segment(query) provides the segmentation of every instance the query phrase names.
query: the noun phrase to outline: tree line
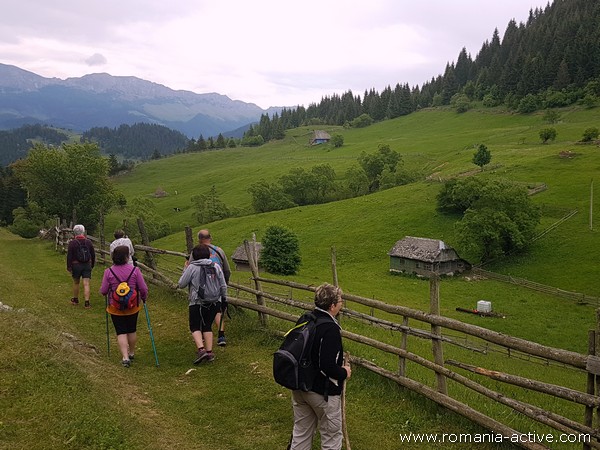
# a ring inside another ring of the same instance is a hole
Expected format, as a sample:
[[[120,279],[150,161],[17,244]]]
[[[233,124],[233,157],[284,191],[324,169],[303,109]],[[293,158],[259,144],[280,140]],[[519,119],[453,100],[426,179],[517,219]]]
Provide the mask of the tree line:
[[[96,127],[84,132],[81,138],[82,142],[88,141],[97,143],[104,153],[120,155],[129,159],[133,158],[146,160],[181,151],[188,146],[189,138],[180,132],[158,124],[137,123],[133,125],[122,124],[118,128]]]
[[[459,53],[456,62],[448,63],[443,73],[419,86],[411,87],[406,83],[397,83],[394,88],[386,86],[381,93],[374,89],[366,90],[362,96],[356,95],[350,90],[340,95],[325,96],[319,103],[313,103],[306,107],[287,108],[270,117],[265,113],[258,123],[247,131],[245,137],[260,137],[266,141],[283,137],[284,130],[301,126],[322,124],[344,126],[359,126],[353,121],[362,116],[377,121],[396,118],[426,107],[449,105],[464,113],[476,101],[486,107],[503,106],[522,113],[528,113],[541,109],[567,106],[578,102],[589,107],[595,106],[600,96],[600,28],[596,25],[600,20],[600,3],[586,0],[557,0],[545,7],[531,10],[526,23],[509,22],[502,40],[496,28],[490,41],[486,40],[474,60],[464,47]]]
[[[36,124],[25,125],[11,130],[0,131],[0,166],[5,166],[16,160],[27,156],[28,151],[33,147],[33,141],[40,141],[50,145],[57,146],[68,139],[68,135],[61,131],[46,125]]]

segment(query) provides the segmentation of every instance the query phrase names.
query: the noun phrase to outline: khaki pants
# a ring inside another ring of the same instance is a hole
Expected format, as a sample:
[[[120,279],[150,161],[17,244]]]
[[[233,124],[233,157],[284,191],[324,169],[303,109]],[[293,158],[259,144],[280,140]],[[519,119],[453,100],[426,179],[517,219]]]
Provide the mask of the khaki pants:
[[[297,391],[292,391],[292,401],[294,416],[294,424],[292,441],[290,450],[311,450],[313,438],[318,424],[321,440],[321,450],[340,450],[342,446],[342,428],[341,403],[339,395],[331,396],[330,395],[327,402],[322,395],[312,392]]]

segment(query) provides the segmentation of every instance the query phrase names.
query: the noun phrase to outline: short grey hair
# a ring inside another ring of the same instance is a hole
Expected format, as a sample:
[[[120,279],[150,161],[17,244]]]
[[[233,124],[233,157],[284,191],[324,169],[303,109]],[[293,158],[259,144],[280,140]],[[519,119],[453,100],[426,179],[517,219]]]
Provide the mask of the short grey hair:
[[[85,233],[85,228],[83,225],[79,224],[78,224],[73,227],[73,232],[75,236],[80,235],[84,235]]]
[[[314,300],[315,306],[324,310],[328,310],[331,305],[336,303],[341,300],[342,291],[339,287],[326,283],[324,283],[318,287],[315,291],[315,296]]]

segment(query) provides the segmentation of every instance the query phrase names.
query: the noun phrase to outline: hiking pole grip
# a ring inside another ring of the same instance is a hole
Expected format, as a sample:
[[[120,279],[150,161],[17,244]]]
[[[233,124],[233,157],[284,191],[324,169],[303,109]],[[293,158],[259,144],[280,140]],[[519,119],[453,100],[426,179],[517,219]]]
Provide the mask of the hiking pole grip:
[[[153,333],[151,325],[147,306],[145,301],[143,301],[147,324],[153,350],[157,367],[159,367],[159,362],[157,354],[156,349]]]
[[[341,403],[342,425],[342,430],[343,436],[345,443],[346,450],[351,450],[351,447],[349,439],[347,427],[346,412],[346,379],[343,385],[341,396]],[[344,352],[343,365],[348,365],[350,362],[350,356],[348,352]]]

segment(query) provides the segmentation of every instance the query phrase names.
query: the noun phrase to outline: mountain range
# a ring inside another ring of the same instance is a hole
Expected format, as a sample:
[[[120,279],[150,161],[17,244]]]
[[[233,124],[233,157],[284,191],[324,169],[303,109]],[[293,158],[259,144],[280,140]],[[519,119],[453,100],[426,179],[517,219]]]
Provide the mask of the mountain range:
[[[104,73],[91,74],[76,78],[46,78],[14,66],[0,63],[0,130],[16,128],[26,124],[44,124],[80,132],[96,127],[115,128],[122,124],[147,123],[162,125],[181,132],[191,138],[215,136],[221,133],[227,136],[239,134],[251,123],[259,121],[262,114],[273,114],[283,108],[263,109],[254,104],[231,99],[224,95],[213,93],[198,94],[190,91],[174,90],[156,83],[131,76],[114,76]]]

